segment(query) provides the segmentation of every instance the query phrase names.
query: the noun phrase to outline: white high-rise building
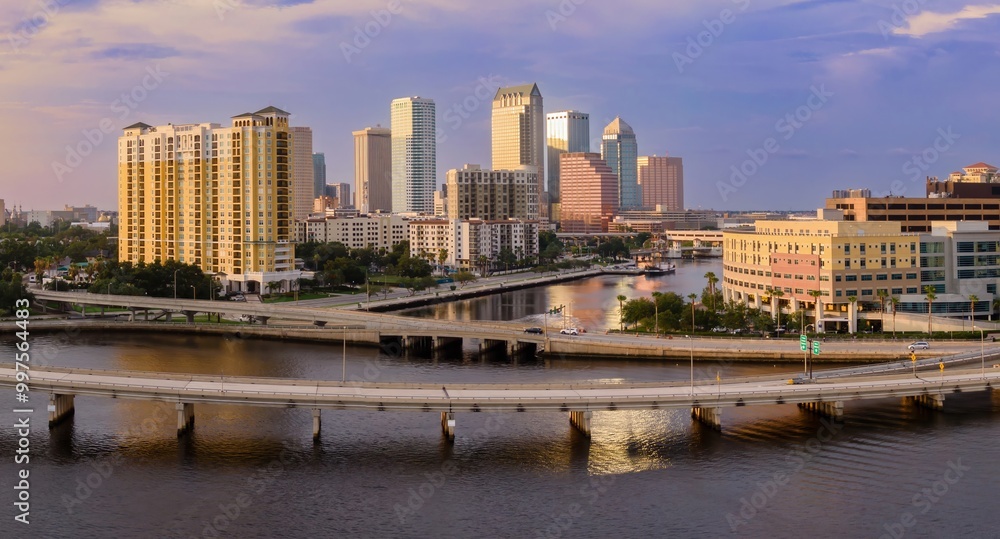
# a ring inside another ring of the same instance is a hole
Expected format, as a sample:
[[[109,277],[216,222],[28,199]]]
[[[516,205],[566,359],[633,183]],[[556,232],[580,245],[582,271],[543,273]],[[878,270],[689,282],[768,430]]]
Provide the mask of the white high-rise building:
[[[554,204],[559,202],[560,182],[559,156],[563,153],[585,153],[590,152],[590,135],[589,114],[573,110],[550,113],[546,115],[547,157],[547,170],[549,202]]]
[[[434,100],[417,97],[394,99],[391,104],[392,184],[392,211],[401,213],[406,212],[433,213],[433,195],[436,185],[436,109]]]

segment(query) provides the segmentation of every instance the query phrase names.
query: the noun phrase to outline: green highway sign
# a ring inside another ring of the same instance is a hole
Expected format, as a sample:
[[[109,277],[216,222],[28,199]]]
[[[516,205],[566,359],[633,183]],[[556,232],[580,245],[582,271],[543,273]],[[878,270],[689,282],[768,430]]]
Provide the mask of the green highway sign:
[[[813,341],[812,345],[812,349],[813,355],[817,355],[817,357],[820,353],[820,341]]]
[[[806,335],[801,335],[800,338],[800,350],[805,351],[808,349],[808,339]]]

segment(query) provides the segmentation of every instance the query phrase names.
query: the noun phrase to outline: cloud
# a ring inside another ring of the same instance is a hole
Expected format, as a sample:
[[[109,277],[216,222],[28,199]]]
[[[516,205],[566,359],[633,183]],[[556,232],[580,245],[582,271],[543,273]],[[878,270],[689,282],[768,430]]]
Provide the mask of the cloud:
[[[100,59],[138,60],[161,59],[180,55],[180,51],[173,47],[167,46],[162,46],[149,43],[134,43],[132,44],[123,44],[106,48],[95,52],[93,58]]]
[[[957,12],[951,13],[938,13],[926,11],[918,13],[907,19],[907,24],[905,28],[901,27],[895,29],[893,33],[899,35],[906,35],[918,38],[934,33],[944,32],[954,27],[963,20],[978,19],[986,18],[991,15],[1000,13],[1000,5],[988,5],[974,6],[970,5]]]

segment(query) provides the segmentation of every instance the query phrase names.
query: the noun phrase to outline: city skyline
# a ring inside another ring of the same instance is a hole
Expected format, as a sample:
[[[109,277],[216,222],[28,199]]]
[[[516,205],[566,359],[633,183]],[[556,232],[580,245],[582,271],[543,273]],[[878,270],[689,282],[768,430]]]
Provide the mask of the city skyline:
[[[296,112],[293,122],[314,128],[314,151],[326,153],[331,183],[353,177],[351,132],[369,125],[390,124],[385,105],[399,95],[423,95],[438,102],[439,151],[436,180],[440,185],[447,170],[467,162],[490,163],[490,100],[498,87],[537,82],[550,110],[583,109],[601,126],[620,114],[642,135],[641,154],[684,155],[690,185],[686,199],[692,209],[808,209],[834,188],[869,187],[873,192],[912,195],[920,191],[925,175],[945,176],[968,163],[997,161],[986,110],[1000,74],[979,67],[990,62],[997,8],[982,2],[943,1],[906,10],[892,2],[725,2],[717,6],[683,1],[666,13],[638,0],[611,6],[580,2],[479,7],[471,13],[452,0],[438,4],[362,2],[347,6],[328,1],[245,2],[120,4],[93,0],[73,4],[5,3],[0,9],[0,20],[10,21],[0,63],[6,76],[0,102],[8,121],[21,127],[0,134],[0,153],[11,165],[0,174],[0,189],[7,204],[33,208],[89,203],[111,210],[115,204],[115,149],[112,143],[128,124],[194,123],[235,110],[253,110],[269,105]],[[417,37],[444,32],[480,45],[461,49]],[[249,66],[270,73],[251,87],[228,84]],[[772,193],[792,187],[803,198],[777,201]],[[595,38],[611,33],[624,37],[610,43]],[[50,201],[51,192],[59,192],[66,200]]]

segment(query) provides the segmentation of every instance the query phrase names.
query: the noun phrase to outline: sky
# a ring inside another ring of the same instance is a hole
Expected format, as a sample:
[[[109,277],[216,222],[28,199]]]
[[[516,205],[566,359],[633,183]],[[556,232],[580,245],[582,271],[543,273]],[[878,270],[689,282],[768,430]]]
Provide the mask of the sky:
[[[389,122],[389,102],[396,97],[419,96],[436,100],[438,117],[438,178],[468,162],[490,166],[490,100],[499,86],[536,82],[543,96],[545,112],[574,109],[591,114],[592,151],[598,151],[602,128],[619,115],[635,129],[640,155],[670,155],[684,158],[686,207],[722,210],[809,210],[820,206],[833,189],[869,188],[876,194],[922,196],[924,176],[942,176],[979,161],[1000,165],[995,93],[1000,83],[1000,3],[959,0],[625,0],[505,0],[499,3],[462,0],[6,0],[0,3],[0,199],[27,209],[60,209],[66,204],[117,209],[117,138],[124,127],[140,121],[153,125],[211,122],[227,125],[233,115],[274,105],[291,113],[291,124],[312,127],[315,151],[326,153],[328,182],[353,182],[353,130]]]

